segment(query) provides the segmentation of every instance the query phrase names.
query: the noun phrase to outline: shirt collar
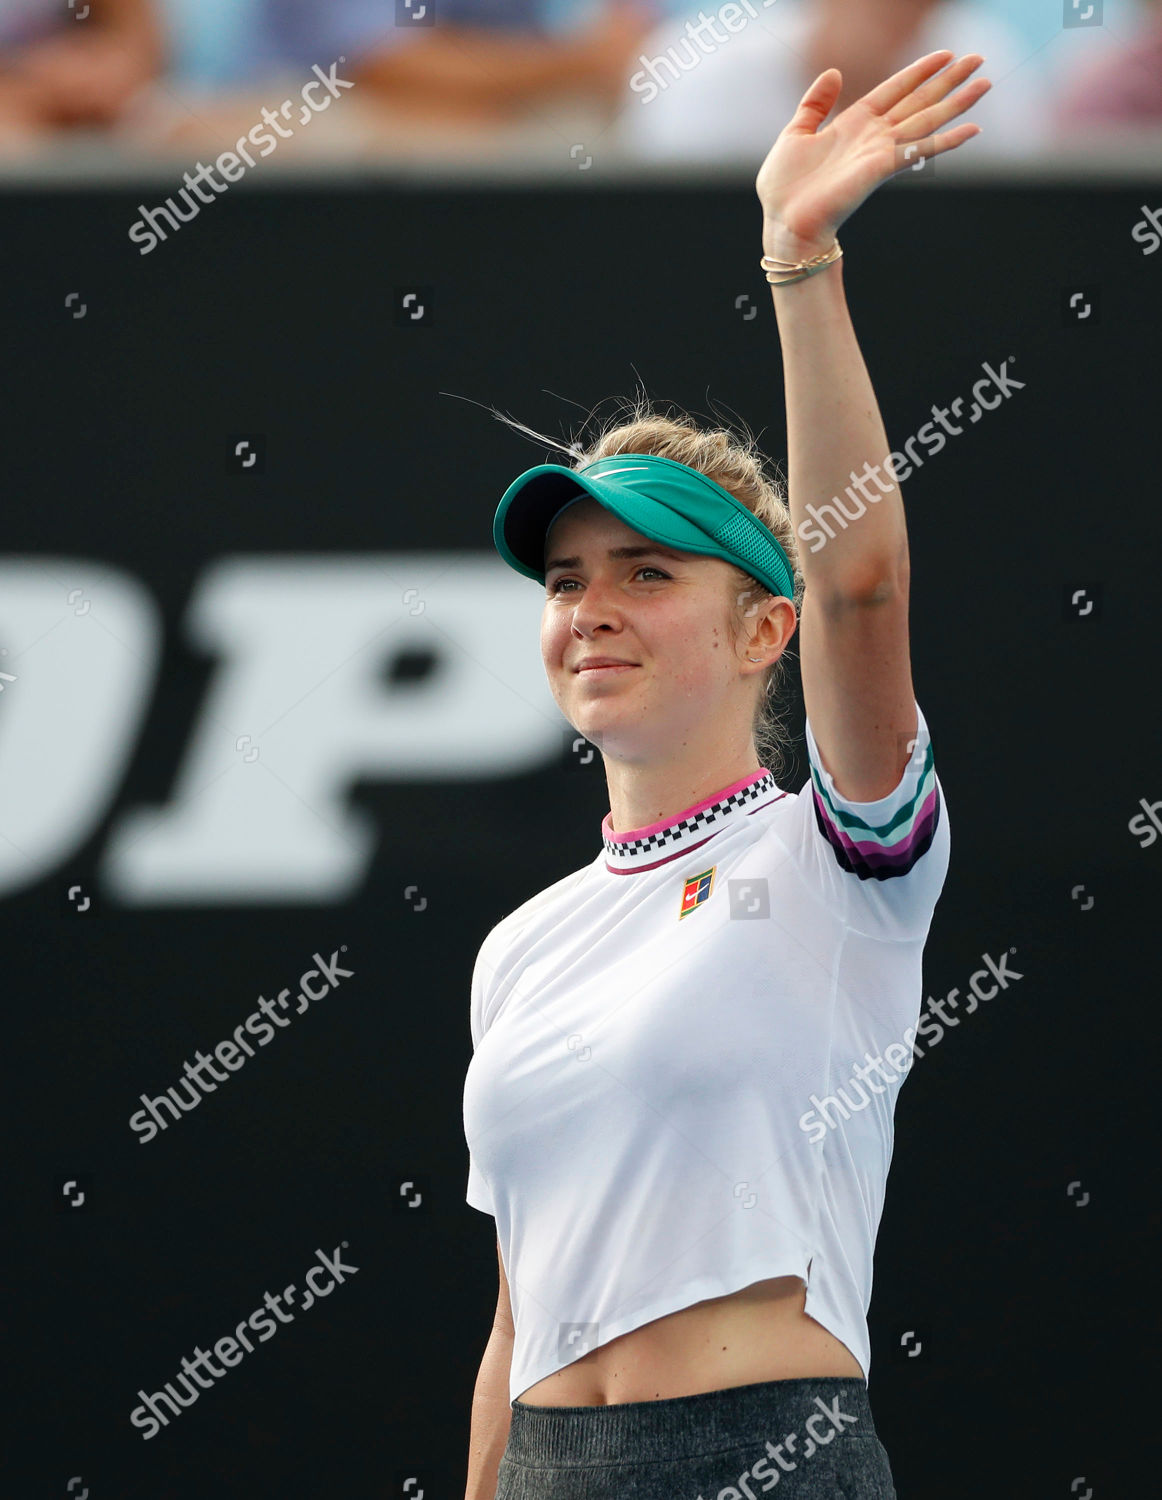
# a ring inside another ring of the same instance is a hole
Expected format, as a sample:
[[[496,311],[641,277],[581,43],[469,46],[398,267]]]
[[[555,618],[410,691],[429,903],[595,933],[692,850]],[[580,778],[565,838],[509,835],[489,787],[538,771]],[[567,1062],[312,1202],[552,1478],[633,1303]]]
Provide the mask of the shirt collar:
[[[611,826],[612,812],[607,813],[601,824],[605,869],[611,873],[626,874],[650,870],[686,855],[705,844],[767,802],[787,794],[780,791],[771,772],[764,766],[668,819],[620,833],[614,833]]]

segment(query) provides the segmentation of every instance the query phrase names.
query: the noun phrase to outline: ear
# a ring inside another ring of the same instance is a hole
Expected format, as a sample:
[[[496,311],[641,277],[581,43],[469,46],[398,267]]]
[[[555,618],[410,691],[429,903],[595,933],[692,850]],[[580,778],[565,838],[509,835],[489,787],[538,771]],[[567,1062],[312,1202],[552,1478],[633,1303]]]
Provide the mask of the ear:
[[[784,597],[773,596],[768,598],[765,604],[760,606],[749,623],[749,648],[746,654],[750,656],[761,656],[771,664],[781,656],[787,647],[798,625],[798,618],[793,601]]]

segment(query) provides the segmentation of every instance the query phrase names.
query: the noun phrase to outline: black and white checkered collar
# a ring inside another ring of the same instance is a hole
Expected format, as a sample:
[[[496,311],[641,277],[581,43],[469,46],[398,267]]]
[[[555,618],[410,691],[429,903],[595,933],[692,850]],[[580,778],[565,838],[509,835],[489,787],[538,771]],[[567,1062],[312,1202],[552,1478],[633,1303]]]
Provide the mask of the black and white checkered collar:
[[[606,814],[601,826],[605,869],[612,873],[625,874],[649,870],[683,857],[715,837],[737,820],[747,816],[761,805],[786,794],[780,791],[771,772],[761,768],[671,818],[623,833],[614,833],[611,826],[612,812]]]

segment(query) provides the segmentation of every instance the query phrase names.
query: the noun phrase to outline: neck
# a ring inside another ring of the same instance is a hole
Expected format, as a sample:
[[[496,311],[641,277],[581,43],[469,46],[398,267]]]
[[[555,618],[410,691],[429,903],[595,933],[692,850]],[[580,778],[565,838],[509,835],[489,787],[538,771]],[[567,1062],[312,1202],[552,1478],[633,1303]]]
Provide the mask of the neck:
[[[649,765],[606,760],[605,766],[609,793],[612,832],[622,834],[675,817],[738,781],[755,774],[762,768],[752,742],[746,747],[696,767],[684,762]]]

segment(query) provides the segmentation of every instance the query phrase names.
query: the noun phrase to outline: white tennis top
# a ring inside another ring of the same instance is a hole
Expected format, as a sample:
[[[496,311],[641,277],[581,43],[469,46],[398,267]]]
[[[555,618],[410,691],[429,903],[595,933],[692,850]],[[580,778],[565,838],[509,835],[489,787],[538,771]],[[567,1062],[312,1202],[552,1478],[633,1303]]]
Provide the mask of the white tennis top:
[[[810,781],[796,795],[763,768],[671,819],[617,835],[602,822],[602,850],[592,862],[535,895],[491,928],[480,948],[472,976],[470,1021],[474,1052],[465,1077],[463,1116],[469,1155],[467,1203],[494,1216],[515,1322],[509,1400],[590,1350],[671,1312],[771,1277],[794,1274],[806,1283],[806,1311],[850,1349],[868,1380],[872,1261],[893,1145],[893,1108],[908,1065],[922,1001],[921,955],[949,860],[949,829],[926,723],[917,705],[918,736],[897,789],[873,803],[854,803],[838,795],[807,723]]]

